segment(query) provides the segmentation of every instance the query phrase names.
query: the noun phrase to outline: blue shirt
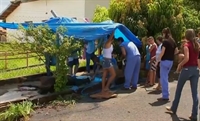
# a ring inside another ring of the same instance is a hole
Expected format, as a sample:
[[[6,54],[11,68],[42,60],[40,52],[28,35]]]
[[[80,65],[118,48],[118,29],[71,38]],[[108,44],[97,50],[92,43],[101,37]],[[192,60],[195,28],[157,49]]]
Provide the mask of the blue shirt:
[[[95,50],[95,41],[92,41],[88,42],[86,50],[87,53],[90,54],[94,52]]]
[[[140,53],[138,49],[134,43],[132,42],[122,42],[120,45],[120,46],[125,48],[126,54],[126,58],[129,59],[135,57],[133,56],[138,56],[139,55],[140,57]]]

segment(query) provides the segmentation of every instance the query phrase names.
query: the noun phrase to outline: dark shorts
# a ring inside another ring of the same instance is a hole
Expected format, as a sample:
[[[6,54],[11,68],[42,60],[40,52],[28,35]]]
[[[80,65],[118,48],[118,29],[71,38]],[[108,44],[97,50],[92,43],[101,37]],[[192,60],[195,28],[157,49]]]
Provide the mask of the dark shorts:
[[[157,78],[161,79],[160,78],[160,61],[157,66],[156,72]]]
[[[79,64],[79,59],[77,58],[78,59],[73,59],[73,61],[70,61],[66,64],[70,67],[74,67],[72,66],[77,65]]]
[[[102,62],[102,66],[104,69],[108,68],[113,67],[112,60],[110,59],[103,58]]]

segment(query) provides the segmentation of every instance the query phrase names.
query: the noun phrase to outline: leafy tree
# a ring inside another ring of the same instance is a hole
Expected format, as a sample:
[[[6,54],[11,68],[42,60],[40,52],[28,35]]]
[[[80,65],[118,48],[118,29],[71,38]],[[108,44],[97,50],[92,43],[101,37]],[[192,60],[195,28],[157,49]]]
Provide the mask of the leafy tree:
[[[197,29],[200,25],[200,14],[197,10],[193,9],[191,9],[188,7],[184,7],[183,9],[183,13],[184,23],[186,26],[186,28],[190,28]]]
[[[179,0],[154,0],[153,2],[148,4],[148,30],[151,36],[152,35],[156,35],[156,34],[161,32],[163,28],[168,27],[171,29],[173,37],[174,37],[176,41],[181,39],[181,36],[185,29],[185,27],[182,15],[182,10],[181,1]]]
[[[200,1],[198,0],[183,0],[183,5],[192,9],[194,9],[198,11],[200,10]]]
[[[148,32],[147,27],[147,4],[152,1],[150,0],[111,0],[109,11],[109,16],[113,21],[121,23],[127,26],[132,32],[140,37],[146,36],[147,32]]]
[[[21,26],[17,35],[13,35],[15,39],[15,40],[11,42],[11,46],[12,46],[14,51],[16,49],[19,51],[29,51],[33,52],[37,54],[39,58],[37,59],[42,59],[42,61],[45,54],[49,54],[56,57],[56,70],[54,73],[54,75],[56,79],[56,83],[54,86],[56,91],[60,91],[64,89],[67,82],[67,78],[66,75],[68,72],[68,68],[66,64],[66,61],[69,55],[76,49],[81,47],[80,41],[76,41],[74,38],[70,37],[64,36],[64,33],[68,30],[64,27],[60,26],[55,33],[46,25],[47,26],[39,26],[35,27],[31,25],[27,28],[25,28]]]
[[[95,10],[94,15],[93,22],[102,22],[108,20],[110,20],[107,8],[103,7],[102,7],[98,5]]]

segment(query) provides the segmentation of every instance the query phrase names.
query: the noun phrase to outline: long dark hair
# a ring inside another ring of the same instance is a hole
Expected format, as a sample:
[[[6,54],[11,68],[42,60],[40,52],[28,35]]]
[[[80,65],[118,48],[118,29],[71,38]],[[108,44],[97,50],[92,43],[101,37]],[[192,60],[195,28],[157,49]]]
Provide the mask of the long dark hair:
[[[167,27],[163,29],[162,32],[164,35],[165,33],[164,39],[169,39],[170,35],[171,37],[171,32],[169,27]]]
[[[185,37],[188,41],[192,42],[193,46],[195,51],[198,52],[199,50],[199,45],[196,39],[195,32],[193,29],[187,29],[185,33]]]
[[[175,47],[175,41],[172,36],[171,31],[169,27],[165,28],[162,30],[163,35],[164,34],[165,34],[164,39],[169,41],[172,47]]]

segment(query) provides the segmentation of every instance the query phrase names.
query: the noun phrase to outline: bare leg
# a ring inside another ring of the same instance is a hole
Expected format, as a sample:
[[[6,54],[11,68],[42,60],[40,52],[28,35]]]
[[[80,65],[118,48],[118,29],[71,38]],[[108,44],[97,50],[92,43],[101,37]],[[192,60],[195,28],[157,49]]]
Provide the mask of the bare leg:
[[[106,69],[103,69],[102,82],[102,92],[104,92],[106,84],[107,71]]]
[[[104,89],[105,91],[109,91],[110,84],[112,83],[116,76],[116,74],[114,68],[115,67],[112,67],[108,69],[109,74],[110,72],[110,78],[109,76],[108,81]]]
[[[154,77],[153,73],[154,74],[153,70],[150,70],[149,75],[149,82],[150,86],[153,85],[153,77],[154,79],[153,75]]]
[[[158,84],[156,88],[154,89],[158,90],[161,90],[160,78],[159,80],[158,78]]]
[[[152,81],[154,85],[155,83],[156,75],[156,71],[153,71],[153,80]]]

